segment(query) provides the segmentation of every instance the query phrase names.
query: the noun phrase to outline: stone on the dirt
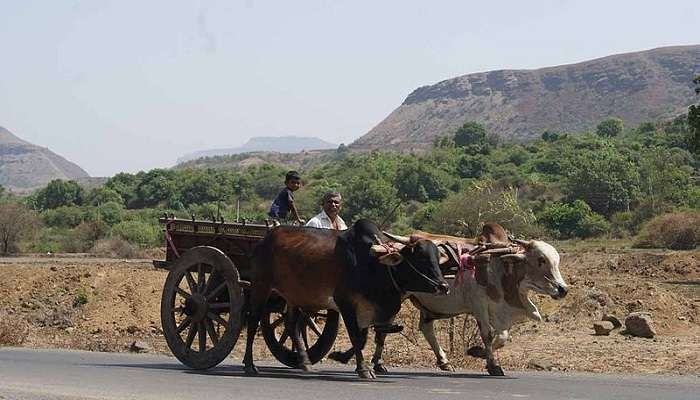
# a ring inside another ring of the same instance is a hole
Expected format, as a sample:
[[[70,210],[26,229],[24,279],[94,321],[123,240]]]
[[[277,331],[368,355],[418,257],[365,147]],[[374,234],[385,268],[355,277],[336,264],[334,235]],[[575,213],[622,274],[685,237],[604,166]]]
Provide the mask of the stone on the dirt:
[[[553,365],[550,361],[544,360],[531,360],[528,364],[528,368],[534,369],[542,371],[548,371],[552,370],[553,366]]]
[[[616,329],[622,327],[622,324],[618,318],[611,314],[606,314],[602,317],[602,321],[607,321],[613,324],[613,329]]]
[[[131,352],[142,353],[147,353],[151,351],[152,351],[152,347],[149,344],[142,341],[133,341],[129,349]]]
[[[140,331],[140,329],[135,325],[131,325],[126,328],[127,333],[132,334],[134,334]]]
[[[609,335],[609,334],[614,328],[614,326],[612,322],[606,321],[598,321],[593,324],[593,328],[595,332],[596,335]]]
[[[635,312],[628,315],[625,320],[626,333],[634,336],[648,338],[653,338],[656,334],[653,328],[652,324],[652,320],[650,314],[642,312]]]

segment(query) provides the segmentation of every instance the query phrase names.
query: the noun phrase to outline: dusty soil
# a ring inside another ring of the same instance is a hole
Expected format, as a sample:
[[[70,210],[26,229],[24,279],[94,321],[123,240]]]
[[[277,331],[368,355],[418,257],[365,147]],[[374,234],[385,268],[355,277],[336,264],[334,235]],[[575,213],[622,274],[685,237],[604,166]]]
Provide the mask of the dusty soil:
[[[527,322],[514,327],[509,344],[497,354],[505,370],[535,369],[601,372],[687,374],[700,375],[700,252],[622,251],[599,248],[563,253],[561,271],[572,289],[567,297],[560,301],[538,296],[536,300],[545,319],[542,323]],[[155,269],[149,260],[125,260],[82,257],[32,257],[0,258],[0,345],[16,345],[40,348],[64,348],[100,351],[129,351],[130,344],[137,339],[153,346],[153,351],[170,354],[160,328],[159,310],[161,290],[167,272]],[[417,329],[417,311],[407,302],[398,318],[407,329],[388,338],[385,359],[388,365],[433,367],[435,362],[433,354]],[[472,320],[456,318],[453,329],[447,320],[438,322],[439,337],[453,364],[461,368],[483,370],[483,361],[464,356],[464,348],[477,343]],[[593,336],[592,324],[606,313],[615,314],[621,321],[631,311],[645,311],[651,314],[657,335],[653,340],[622,335],[619,329],[606,336]],[[272,357],[260,338],[255,350],[257,359],[268,359]],[[231,356],[240,361],[244,348],[244,332]],[[346,349],[349,342],[342,332],[335,344],[336,349]],[[450,330],[454,336],[450,345]]]

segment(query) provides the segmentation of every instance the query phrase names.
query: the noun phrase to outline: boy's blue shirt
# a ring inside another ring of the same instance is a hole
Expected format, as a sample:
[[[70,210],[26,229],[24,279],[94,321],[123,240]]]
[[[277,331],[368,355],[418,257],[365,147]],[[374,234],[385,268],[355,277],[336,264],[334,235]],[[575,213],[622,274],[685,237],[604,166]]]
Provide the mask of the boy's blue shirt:
[[[289,188],[285,187],[279,193],[273,201],[270,209],[268,214],[271,218],[278,219],[286,219],[289,212],[289,202],[294,202],[294,197],[293,192]]]

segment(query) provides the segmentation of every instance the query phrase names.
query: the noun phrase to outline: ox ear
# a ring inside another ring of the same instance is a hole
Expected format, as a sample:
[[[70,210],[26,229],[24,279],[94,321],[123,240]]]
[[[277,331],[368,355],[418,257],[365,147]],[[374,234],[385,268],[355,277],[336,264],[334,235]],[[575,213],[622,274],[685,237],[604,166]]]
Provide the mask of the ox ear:
[[[448,244],[438,244],[438,248],[440,256],[439,261],[439,265],[442,265],[452,260],[457,264],[459,264],[459,257],[456,253],[454,249]]]
[[[527,258],[526,258],[525,254],[521,253],[518,253],[514,254],[508,254],[498,257],[505,262],[513,264],[526,261]]]
[[[411,243],[411,238],[409,237],[391,234],[391,233],[383,231],[384,235],[386,235],[391,240],[402,244],[407,245]]]
[[[388,266],[394,266],[400,264],[403,260],[403,256],[399,253],[389,253],[378,257],[378,261],[382,264]]]

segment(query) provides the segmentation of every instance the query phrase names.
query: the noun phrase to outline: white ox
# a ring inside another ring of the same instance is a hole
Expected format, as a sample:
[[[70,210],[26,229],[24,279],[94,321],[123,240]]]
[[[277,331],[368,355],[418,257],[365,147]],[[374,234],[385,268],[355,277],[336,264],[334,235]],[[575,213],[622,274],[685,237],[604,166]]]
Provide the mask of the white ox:
[[[490,375],[504,375],[503,370],[496,362],[493,351],[505,345],[510,328],[516,323],[528,318],[537,321],[541,321],[540,312],[527,295],[530,290],[550,296],[555,299],[561,299],[567,294],[568,288],[559,271],[560,256],[554,247],[545,242],[533,240],[528,242],[520,242],[525,250],[520,253],[491,257],[487,271],[488,283],[484,287],[467,274],[460,284],[455,284],[455,279],[449,279],[450,293],[442,298],[414,293],[410,298],[421,314],[419,328],[435,353],[438,366],[446,370],[453,370],[434,333],[433,321],[463,314],[472,314],[476,319],[484,346],[487,369]],[[375,363],[381,365],[381,355]]]
[[[530,290],[550,296],[555,299],[561,299],[567,294],[568,288],[559,271],[560,256],[554,247],[545,242],[535,240],[531,241],[516,241],[523,247],[519,253],[490,257],[485,276],[481,274],[480,283],[467,272],[459,285],[452,279],[447,279],[450,286],[449,295],[437,296],[428,294],[410,293],[410,299],[421,312],[419,328],[435,353],[438,366],[444,370],[454,370],[437,340],[433,326],[433,321],[465,314],[473,314],[478,324],[481,338],[484,344],[483,356],[487,361],[487,370],[490,375],[503,376],[504,372],[495,359],[493,351],[503,346],[508,338],[508,332],[515,323],[528,318],[537,321],[541,321],[541,316],[536,306],[527,296]],[[376,372],[383,373],[387,371],[382,362],[382,355],[386,334],[377,332],[375,336],[376,348],[372,361]],[[328,357],[346,363],[352,355],[350,350],[346,352],[335,352]],[[438,242],[437,234],[431,238]]]

